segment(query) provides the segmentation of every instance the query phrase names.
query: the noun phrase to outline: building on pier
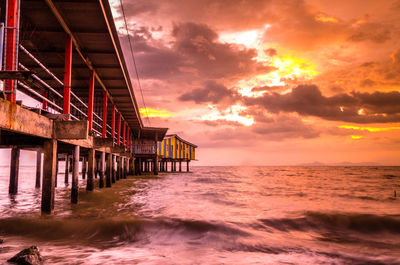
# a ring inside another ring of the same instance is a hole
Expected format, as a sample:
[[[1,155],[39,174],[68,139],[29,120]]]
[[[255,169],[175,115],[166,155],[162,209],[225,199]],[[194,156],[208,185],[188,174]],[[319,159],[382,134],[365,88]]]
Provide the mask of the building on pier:
[[[189,171],[189,164],[191,160],[195,160],[195,150],[197,146],[183,139],[175,134],[170,135],[166,135],[162,141],[158,142],[157,153],[160,159],[160,167],[161,171],[168,171],[168,162],[172,163],[171,164],[171,171],[182,171],[182,162],[186,162],[186,170]],[[179,169],[176,168],[176,162],[179,166]]]
[[[133,88],[121,47],[108,0],[87,0],[73,1],[51,0],[8,0],[0,2],[0,22],[4,23],[4,37],[0,42],[4,45],[3,62],[4,68],[0,69],[0,80],[4,80],[4,88],[0,95],[0,148],[11,148],[11,160],[9,194],[18,193],[18,172],[20,149],[37,150],[37,163],[36,186],[42,188],[42,213],[49,213],[53,211],[56,181],[62,174],[66,183],[71,182],[71,203],[78,203],[78,177],[86,178],[86,190],[90,192],[96,187],[111,187],[114,182],[131,174],[151,170],[156,175],[163,158],[157,154],[157,144],[163,140],[168,128],[145,127],[141,119]],[[27,107],[15,100],[17,90],[40,103],[41,107]],[[65,172],[59,172],[58,167],[59,163],[65,163]],[[178,154],[183,157],[187,154],[182,152]],[[82,163],[82,172],[78,171]],[[43,172],[40,166],[43,161]]]

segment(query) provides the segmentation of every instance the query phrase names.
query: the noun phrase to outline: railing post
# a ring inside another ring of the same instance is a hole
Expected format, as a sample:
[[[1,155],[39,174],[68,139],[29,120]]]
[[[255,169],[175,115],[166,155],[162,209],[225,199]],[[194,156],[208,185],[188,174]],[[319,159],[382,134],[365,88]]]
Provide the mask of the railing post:
[[[19,28],[20,0],[8,0],[7,3],[6,26],[6,37],[5,54],[6,58],[5,63],[5,70],[12,71],[17,70],[18,60],[18,40]],[[7,100],[8,100],[14,103],[16,102],[16,80],[5,80],[4,90],[7,95]]]
[[[107,94],[104,90],[103,95],[103,109],[102,126],[102,138],[106,138],[106,134],[107,118]]]
[[[120,139],[121,127],[121,115],[122,114],[118,113],[118,118],[117,133],[117,144],[119,147],[120,143]]]
[[[68,36],[66,41],[65,52],[65,63],[64,84],[64,95],[63,100],[64,98],[63,107],[63,114],[70,114],[70,105],[71,85],[71,81],[72,61],[72,40],[71,36]]]
[[[90,75],[89,84],[89,88],[88,107],[88,116],[89,128],[89,132],[92,131],[93,127],[93,115],[94,97],[94,93],[95,79],[95,75],[93,70],[91,70]]]
[[[127,128],[127,134],[126,138],[127,138],[126,150],[129,151],[129,128]]]

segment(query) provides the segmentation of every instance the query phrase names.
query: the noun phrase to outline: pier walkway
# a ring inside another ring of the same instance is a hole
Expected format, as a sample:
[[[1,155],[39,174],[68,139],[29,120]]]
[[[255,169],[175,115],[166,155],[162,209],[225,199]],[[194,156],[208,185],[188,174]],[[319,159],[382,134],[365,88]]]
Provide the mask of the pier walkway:
[[[3,66],[0,72],[0,80],[4,80],[3,90],[0,94],[0,148],[11,148],[11,160],[9,194],[18,193],[18,173],[20,150],[33,150],[37,152],[36,188],[42,187],[42,196],[41,209],[43,213],[51,213],[54,208],[55,187],[59,161],[65,163],[65,183],[71,182],[71,203],[78,203],[78,182],[80,163],[82,168],[81,177],[87,180],[86,191],[92,191],[96,184],[99,188],[111,187],[114,182],[131,174],[139,174],[150,170],[157,175],[160,168],[165,171],[165,158],[157,151],[167,132],[167,128],[145,127],[141,119],[133,88],[108,0],[7,0],[2,2],[0,18],[1,25],[0,40]],[[40,103],[40,108],[28,107],[15,99],[17,90]],[[186,162],[188,171],[191,157],[183,158]]]

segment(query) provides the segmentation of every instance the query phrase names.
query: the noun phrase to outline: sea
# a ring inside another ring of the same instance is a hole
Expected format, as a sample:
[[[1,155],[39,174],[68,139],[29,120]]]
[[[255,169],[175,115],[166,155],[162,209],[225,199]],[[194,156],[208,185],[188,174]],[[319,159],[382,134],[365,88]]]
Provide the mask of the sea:
[[[8,195],[9,167],[0,167],[0,239],[5,240],[0,246],[0,264],[7,264],[7,260],[21,250],[32,245],[37,245],[46,264],[361,264],[400,264],[400,167],[228,167],[192,167],[190,173],[161,173],[157,176],[145,174],[118,181],[112,188],[96,189],[92,192],[85,192],[85,180],[80,178],[79,205],[70,205],[70,185],[64,184],[64,173],[58,175],[54,214],[42,216],[40,212],[41,190],[35,188],[35,167],[20,167],[19,193],[12,196]]]

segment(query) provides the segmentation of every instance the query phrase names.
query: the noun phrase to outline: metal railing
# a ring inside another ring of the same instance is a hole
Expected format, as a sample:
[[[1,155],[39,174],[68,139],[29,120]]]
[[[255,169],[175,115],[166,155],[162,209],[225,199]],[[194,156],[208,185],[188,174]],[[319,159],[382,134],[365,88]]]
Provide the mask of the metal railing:
[[[134,153],[137,154],[156,154],[156,148],[154,144],[135,144],[134,147]]]

